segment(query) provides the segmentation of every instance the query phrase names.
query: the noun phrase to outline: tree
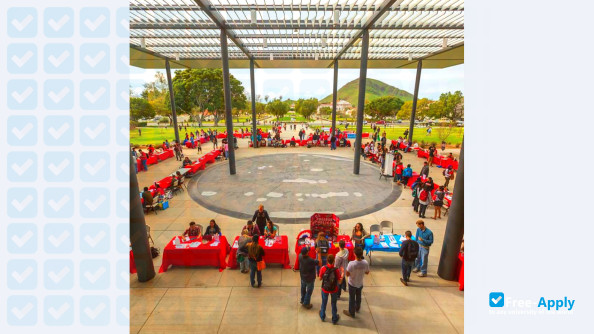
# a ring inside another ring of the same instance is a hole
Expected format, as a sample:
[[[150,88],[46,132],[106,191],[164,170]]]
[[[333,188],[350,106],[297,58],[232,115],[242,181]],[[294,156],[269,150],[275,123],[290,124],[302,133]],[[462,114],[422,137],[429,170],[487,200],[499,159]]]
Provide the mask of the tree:
[[[422,121],[425,117],[429,116],[428,112],[430,105],[433,105],[432,101],[426,98],[422,98],[417,100],[417,106],[415,114],[415,120]],[[409,120],[411,115],[412,109],[412,101],[405,101],[400,110],[397,115],[396,115],[398,119]]]
[[[266,105],[265,104],[260,102],[256,102],[256,111],[257,117],[261,117],[265,113],[266,109]]]
[[[277,120],[278,120],[285,115],[286,115],[289,109],[289,105],[285,102],[279,99],[275,99],[271,101],[266,105],[266,112],[276,116]]]
[[[143,98],[131,97],[130,100],[130,114],[132,119],[135,120],[141,119],[152,118],[155,116],[155,111],[147,100]]]
[[[222,117],[224,113],[224,99],[222,69],[215,69],[202,68],[200,69],[189,69],[176,71],[173,80],[173,87],[176,107],[186,112],[192,112],[199,122],[200,127],[207,111],[214,116],[214,125],[218,127],[218,122]],[[230,87],[232,102],[232,108],[244,109],[247,99],[244,93],[244,88],[239,80],[230,75]]]
[[[456,91],[453,93],[449,92],[441,94],[439,100],[442,105],[442,114],[439,116],[447,118],[452,122],[463,117],[464,113],[463,100],[463,95],[461,91]]]
[[[325,115],[330,115],[332,112],[332,108],[331,108],[327,106],[320,108],[320,114]]]
[[[151,82],[145,84],[141,96],[146,99],[153,109],[157,115],[166,116],[169,120],[169,124],[173,123],[172,122],[172,118],[169,97],[169,92],[166,80],[163,73],[157,72],[155,75],[155,80]]]
[[[393,96],[384,96],[373,100],[365,105],[365,112],[374,118],[379,119],[385,120],[385,117],[396,116],[399,110],[400,110],[404,103],[400,98]]]
[[[316,112],[318,105],[318,99],[314,98],[309,98],[311,99],[299,99],[295,104],[295,111],[300,114],[305,118],[309,120],[311,116],[314,112]]]

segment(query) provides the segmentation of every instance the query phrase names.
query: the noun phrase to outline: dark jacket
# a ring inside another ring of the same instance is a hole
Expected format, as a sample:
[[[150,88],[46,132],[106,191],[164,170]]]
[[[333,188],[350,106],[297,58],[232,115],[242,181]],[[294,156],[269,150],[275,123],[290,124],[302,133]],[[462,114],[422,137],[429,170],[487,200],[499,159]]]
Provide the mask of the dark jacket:
[[[263,210],[261,214],[257,209],[253,216],[252,221],[256,223],[257,224],[260,231],[264,231],[265,226],[267,221],[271,221],[270,220],[269,216],[266,210]]]
[[[416,241],[411,239],[412,240],[406,240],[402,242],[399,254],[403,259],[410,262],[416,260],[413,258],[411,259],[409,255],[409,250],[412,245],[414,248],[413,244],[417,244],[416,248],[418,249],[419,247]]]
[[[248,253],[249,261],[252,262],[258,262],[262,261],[263,257],[265,254],[263,247],[260,245],[258,245],[258,248],[255,256],[250,255],[249,252],[249,246],[248,249]]]
[[[429,172],[429,166],[423,166],[421,170],[420,175],[424,175],[428,176]]]
[[[299,256],[300,276],[302,280],[308,283],[315,281],[316,276],[316,272],[315,268],[318,263],[319,262],[308,256],[304,257],[301,253]]]

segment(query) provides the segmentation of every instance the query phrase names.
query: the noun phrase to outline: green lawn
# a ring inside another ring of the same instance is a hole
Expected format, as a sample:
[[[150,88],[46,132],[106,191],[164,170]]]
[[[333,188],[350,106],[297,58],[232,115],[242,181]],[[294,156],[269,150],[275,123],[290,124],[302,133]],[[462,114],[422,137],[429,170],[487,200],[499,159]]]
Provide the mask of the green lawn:
[[[436,127],[432,127],[432,132],[430,136],[427,136],[426,128],[416,128],[415,126],[413,133],[413,141],[418,142],[432,143],[434,142],[440,145],[441,141],[438,134],[440,128]],[[449,135],[445,140],[450,145],[462,144],[464,129],[463,127],[454,127]],[[409,128],[406,126],[401,126],[399,127],[386,127],[388,128],[381,127],[380,134],[385,131],[387,138],[396,140],[399,136],[403,136],[404,131]],[[363,132],[372,132],[371,127],[369,126],[363,126]],[[348,130],[351,131],[355,131],[355,127],[351,125]],[[342,131],[345,126],[339,126]]]
[[[141,128],[142,135],[139,137],[138,128],[130,131],[130,142],[134,145],[147,145],[151,144],[155,145],[159,145],[167,139],[171,142],[175,139],[174,129],[171,126],[166,129],[162,128],[148,127]],[[223,126],[213,127],[215,126],[204,126],[201,128],[207,131],[210,127],[211,131],[216,129],[219,132],[225,132],[226,128]],[[179,134],[182,141],[185,137],[186,132],[183,127]],[[193,132],[196,133],[197,126],[195,127],[188,127],[187,133]],[[251,129],[251,124],[244,126],[235,126],[236,129],[243,128],[247,128]],[[271,125],[260,125],[257,127],[264,129],[269,129]]]

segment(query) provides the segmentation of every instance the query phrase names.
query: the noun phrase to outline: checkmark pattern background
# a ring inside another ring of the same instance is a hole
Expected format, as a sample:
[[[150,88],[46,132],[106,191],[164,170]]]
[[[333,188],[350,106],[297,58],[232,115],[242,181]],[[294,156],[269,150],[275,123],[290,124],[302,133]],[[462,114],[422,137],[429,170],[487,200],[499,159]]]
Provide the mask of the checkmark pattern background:
[[[128,2],[124,0],[82,1],[0,1],[0,69],[1,136],[0,167],[4,195],[0,202],[0,246],[0,332],[8,333],[47,332],[128,332],[129,319],[129,237],[128,233],[129,208],[120,204],[128,201],[129,153],[128,129],[129,59]]]

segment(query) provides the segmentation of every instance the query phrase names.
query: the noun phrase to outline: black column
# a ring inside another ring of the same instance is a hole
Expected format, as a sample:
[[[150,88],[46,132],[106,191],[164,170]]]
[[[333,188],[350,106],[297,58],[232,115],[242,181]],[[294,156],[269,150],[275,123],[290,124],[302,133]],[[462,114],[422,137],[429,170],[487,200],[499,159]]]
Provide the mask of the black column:
[[[415,121],[416,109],[418,97],[418,93],[420,81],[422,66],[422,60],[419,60],[417,66],[416,78],[415,85],[411,115],[409,130],[408,141],[412,143],[413,137],[413,133]]]
[[[250,77],[251,93],[252,115],[252,133],[253,141],[252,139],[253,148],[257,148],[257,124],[256,119],[257,115],[256,115],[255,84],[255,78],[254,61],[253,56],[250,60]]]
[[[130,205],[130,240],[135,263],[137,271],[137,277],[140,282],[145,282],[151,280],[155,275],[154,265],[153,265],[150,247],[148,239],[143,208],[140,199],[139,187],[132,155],[130,153],[130,197],[129,201]]]
[[[228,152],[229,168],[231,176],[232,175],[236,174],[235,158],[234,151],[233,121],[232,118],[232,105],[230,89],[230,84],[229,69],[228,56],[227,37],[224,29],[221,29],[221,34],[220,38],[221,50],[222,66],[223,76],[225,108],[225,121],[227,130]]]
[[[170,64],[168,59],[165,60],[166,69],[166,73],[168,84],[170,99],[170,100],[173,122],[174,129],[176,141],[178,142],[180,141],[178,128],[176,111],[174,98],[174,94],[172,84],[172,80],[170,68]]]
[[[334,70],[333,87],[332,118],[332,127],[333,135],[336,135],[336,120],[337,98],[337,89],[338,67],[338,61],[337,59],[334,63]]]
[[[359,84],[359,91],[357,107],[357,121],[356,138],[354,146],[355,150],[354,159],[354,168],[353,173],[359,175],[362,138],[362,131],[364,116],[365,91],[366,85],[367,64],[369,40],[369,33],[367,29],[365,29],[362,35],[361,58]]]
[[[447,223],[444,238],[440,260],[438,268],[438,275],[442,278],[448,280],[455,280],[457,275],[458,256],[460,249],[462,240],[464,236],[464,143],[463,141],[460,153],[459,166],[456,175],[452,204],[449,210]]]

